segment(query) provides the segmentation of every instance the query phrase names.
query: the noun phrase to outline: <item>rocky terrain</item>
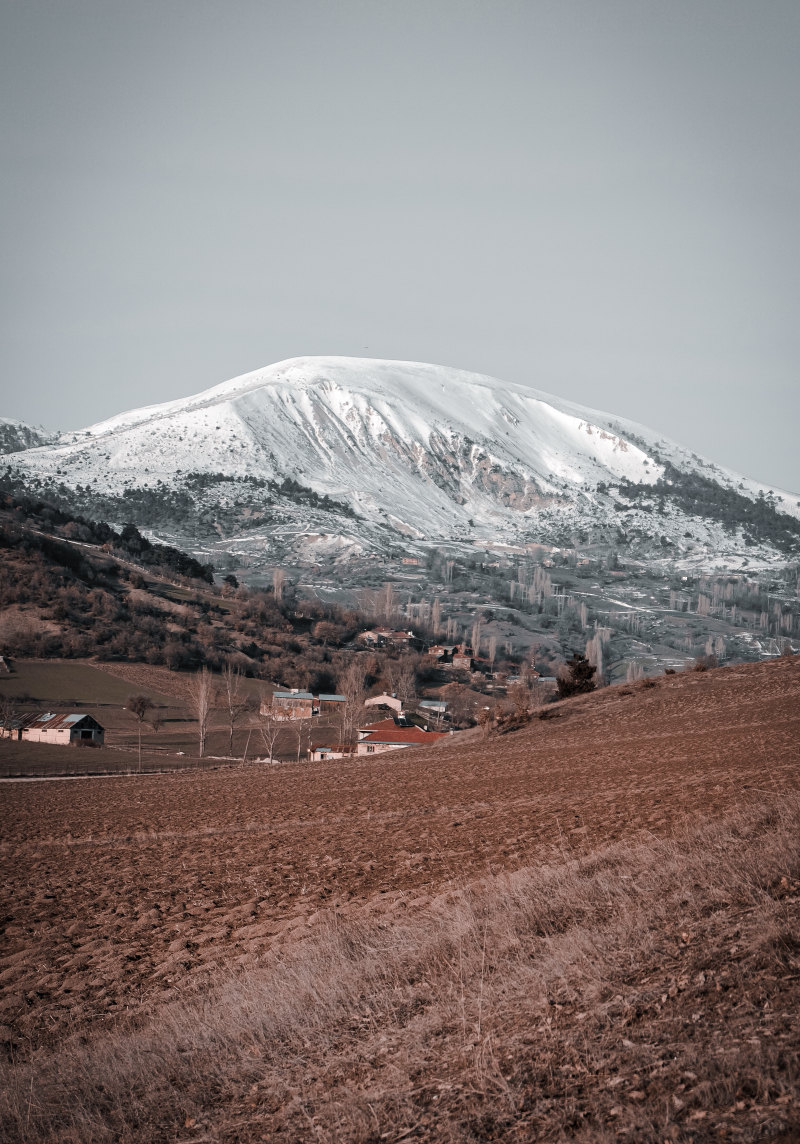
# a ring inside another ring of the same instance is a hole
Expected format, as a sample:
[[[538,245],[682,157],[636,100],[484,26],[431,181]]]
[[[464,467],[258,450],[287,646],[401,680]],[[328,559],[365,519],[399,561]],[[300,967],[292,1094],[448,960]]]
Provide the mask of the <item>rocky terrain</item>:
[[[0,454],[9,454],[37,447],[51,443],[59,436],[55,433],[49,433],[40,427],[34,427],[17,420],[0,417]]]

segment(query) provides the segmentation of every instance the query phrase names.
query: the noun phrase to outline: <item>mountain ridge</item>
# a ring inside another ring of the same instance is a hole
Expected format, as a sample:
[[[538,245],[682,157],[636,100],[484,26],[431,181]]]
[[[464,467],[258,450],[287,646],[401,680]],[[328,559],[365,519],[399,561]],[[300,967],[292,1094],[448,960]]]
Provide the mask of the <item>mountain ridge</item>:
[[[800,498],[726,470],[637,423],[516,384],[445,366],[344,357],[298,357],[244,374],[187,398],[127,411],[43,446],[14,454],[6,476],[85,497],[118,501],[120,513],[139,497],[154,500],[151,527],[159,527],[157,499],[188,498],[208,520],[185,531],[198,539],[203,528],[230,550],[239,541],[271,558],[281,555],[267,531],[277,523],[286,533],[285,553],[300,561],[315,556],[301,538],[313,532],[342,550],[379,548],[394,539],[423,543],[448,541],[564,544],[574,535],[623,544],[629,532],[685,555],[689,548],[735,560],[753,556],[754,543],[765,560],[792,554]],[[327,502],[324,512],[292,511],[291,499],[278,491],[287,482]],[[743,501],[785,520],[760,537],[742,530],[741,522],[753,515]],[[704,486],[701,514],[686,511],[697,499],[693,487],[710,483],[720,488],[720,520],[714,520],[713,497]],[[634,503],[620,501],[614,490],[637,489]],[[181,532],[180,511],[169,522]]]

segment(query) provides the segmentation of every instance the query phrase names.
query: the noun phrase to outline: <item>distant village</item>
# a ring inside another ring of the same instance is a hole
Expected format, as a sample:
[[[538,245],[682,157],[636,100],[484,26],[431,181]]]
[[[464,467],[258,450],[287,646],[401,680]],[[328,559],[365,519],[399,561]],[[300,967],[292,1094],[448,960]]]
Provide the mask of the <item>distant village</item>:
[[[284,727],[294,731],[298,760],[302,755],[314,762],[386,753],[434,743],[452,735],[464,722],[447,695],[448,687],[437,689],[446,693],[418,697],[414,688],[403,695],[384,691],[366,697],[361,683],[349,694],[306,690],[301,688],[278,686],[257,704],[257,726],[263,734],[265,726]],[[0,715],[0,739],[62,746],[99,747],[105,744],[106,728],[93,716],[83,712],[19,711],[8,706]],[[435,668],[463,680],[465,675],[480,676],[481,688],[491,689],[497,676],[489,659],[476,656],[468,643],[436,643],[426,646],[412,631],[376,625],[360,633],[356,639],[366,648],[405,651],[424,656]],[[496,685],[503,694],[521,684],[533,702],[544,703],[556,694],[558,684],[555,676],[543,676],[525,663],[522,675],[503,675]],[[0,664],[0,669],[7,675],[14,671],[7,657]],[[453,684],[461,691],[468,691],[463,684]],[[481,697],[469,691],[474,703]],[[217,690],[217,702],[223,693]]]

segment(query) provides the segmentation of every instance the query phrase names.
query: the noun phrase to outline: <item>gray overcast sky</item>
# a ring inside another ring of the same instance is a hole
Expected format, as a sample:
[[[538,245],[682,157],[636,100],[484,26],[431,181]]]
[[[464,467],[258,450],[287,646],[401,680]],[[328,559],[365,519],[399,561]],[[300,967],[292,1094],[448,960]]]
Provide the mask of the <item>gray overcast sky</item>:
[[[2,414],[53,427],[75,428],[133,406],[179,397],[290,355],[334,353],[431,361],[486,372],[636,419],[750,476],[800,492],[799,417],[800,281],[800,6],[796,0],[395,0],[0,0],[0,96],[2,100]]]

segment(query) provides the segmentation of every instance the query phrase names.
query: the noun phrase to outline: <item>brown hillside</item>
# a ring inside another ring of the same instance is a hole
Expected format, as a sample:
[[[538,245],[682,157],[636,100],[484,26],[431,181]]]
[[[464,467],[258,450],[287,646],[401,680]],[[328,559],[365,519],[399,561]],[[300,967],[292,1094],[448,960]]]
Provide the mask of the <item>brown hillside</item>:
[[[505,871],[564,867],[609,845],[658,847],[657,838],[685,838],[687,829],[800,788],[800,661],[787,660],[664,677],[656,685],[615,688],[553,706],[521,732],[490,739],[452,737],[436,748],[369,760],[208,773],[4,784],[5,950],[0,966],[6,1039],[17,1061],[74,1029],[93,1036],[143,1022],[163,1006],[219,984],[219,969],[269,967],[273,951],[297,957],[298,937],[317,942],[336,917],[341,924],[395,925],[421,916],[446,894]],[[407,1139],[511,1139],[502,1135],[445,1135],[417,1109],[422,1129]],[[276,1134],[281,1102],[260,1120]],[[670,943],[681,949],[681,918],[674,916]],[[197,1135],[197,1139],[251,1139],[242,1129],[239,1135]],[[268,1139],[313,1139],[288,1129]],[[173,1135],[151,1126],[150,1139],[194,1138]],[[387,1137],[348,1131],[340,1138],[369,1140]],[[782,923],[793,935],[797,913]],[[639,882],[640,866],[624,876]],[[791,887],[791,861],[783,881]]]

